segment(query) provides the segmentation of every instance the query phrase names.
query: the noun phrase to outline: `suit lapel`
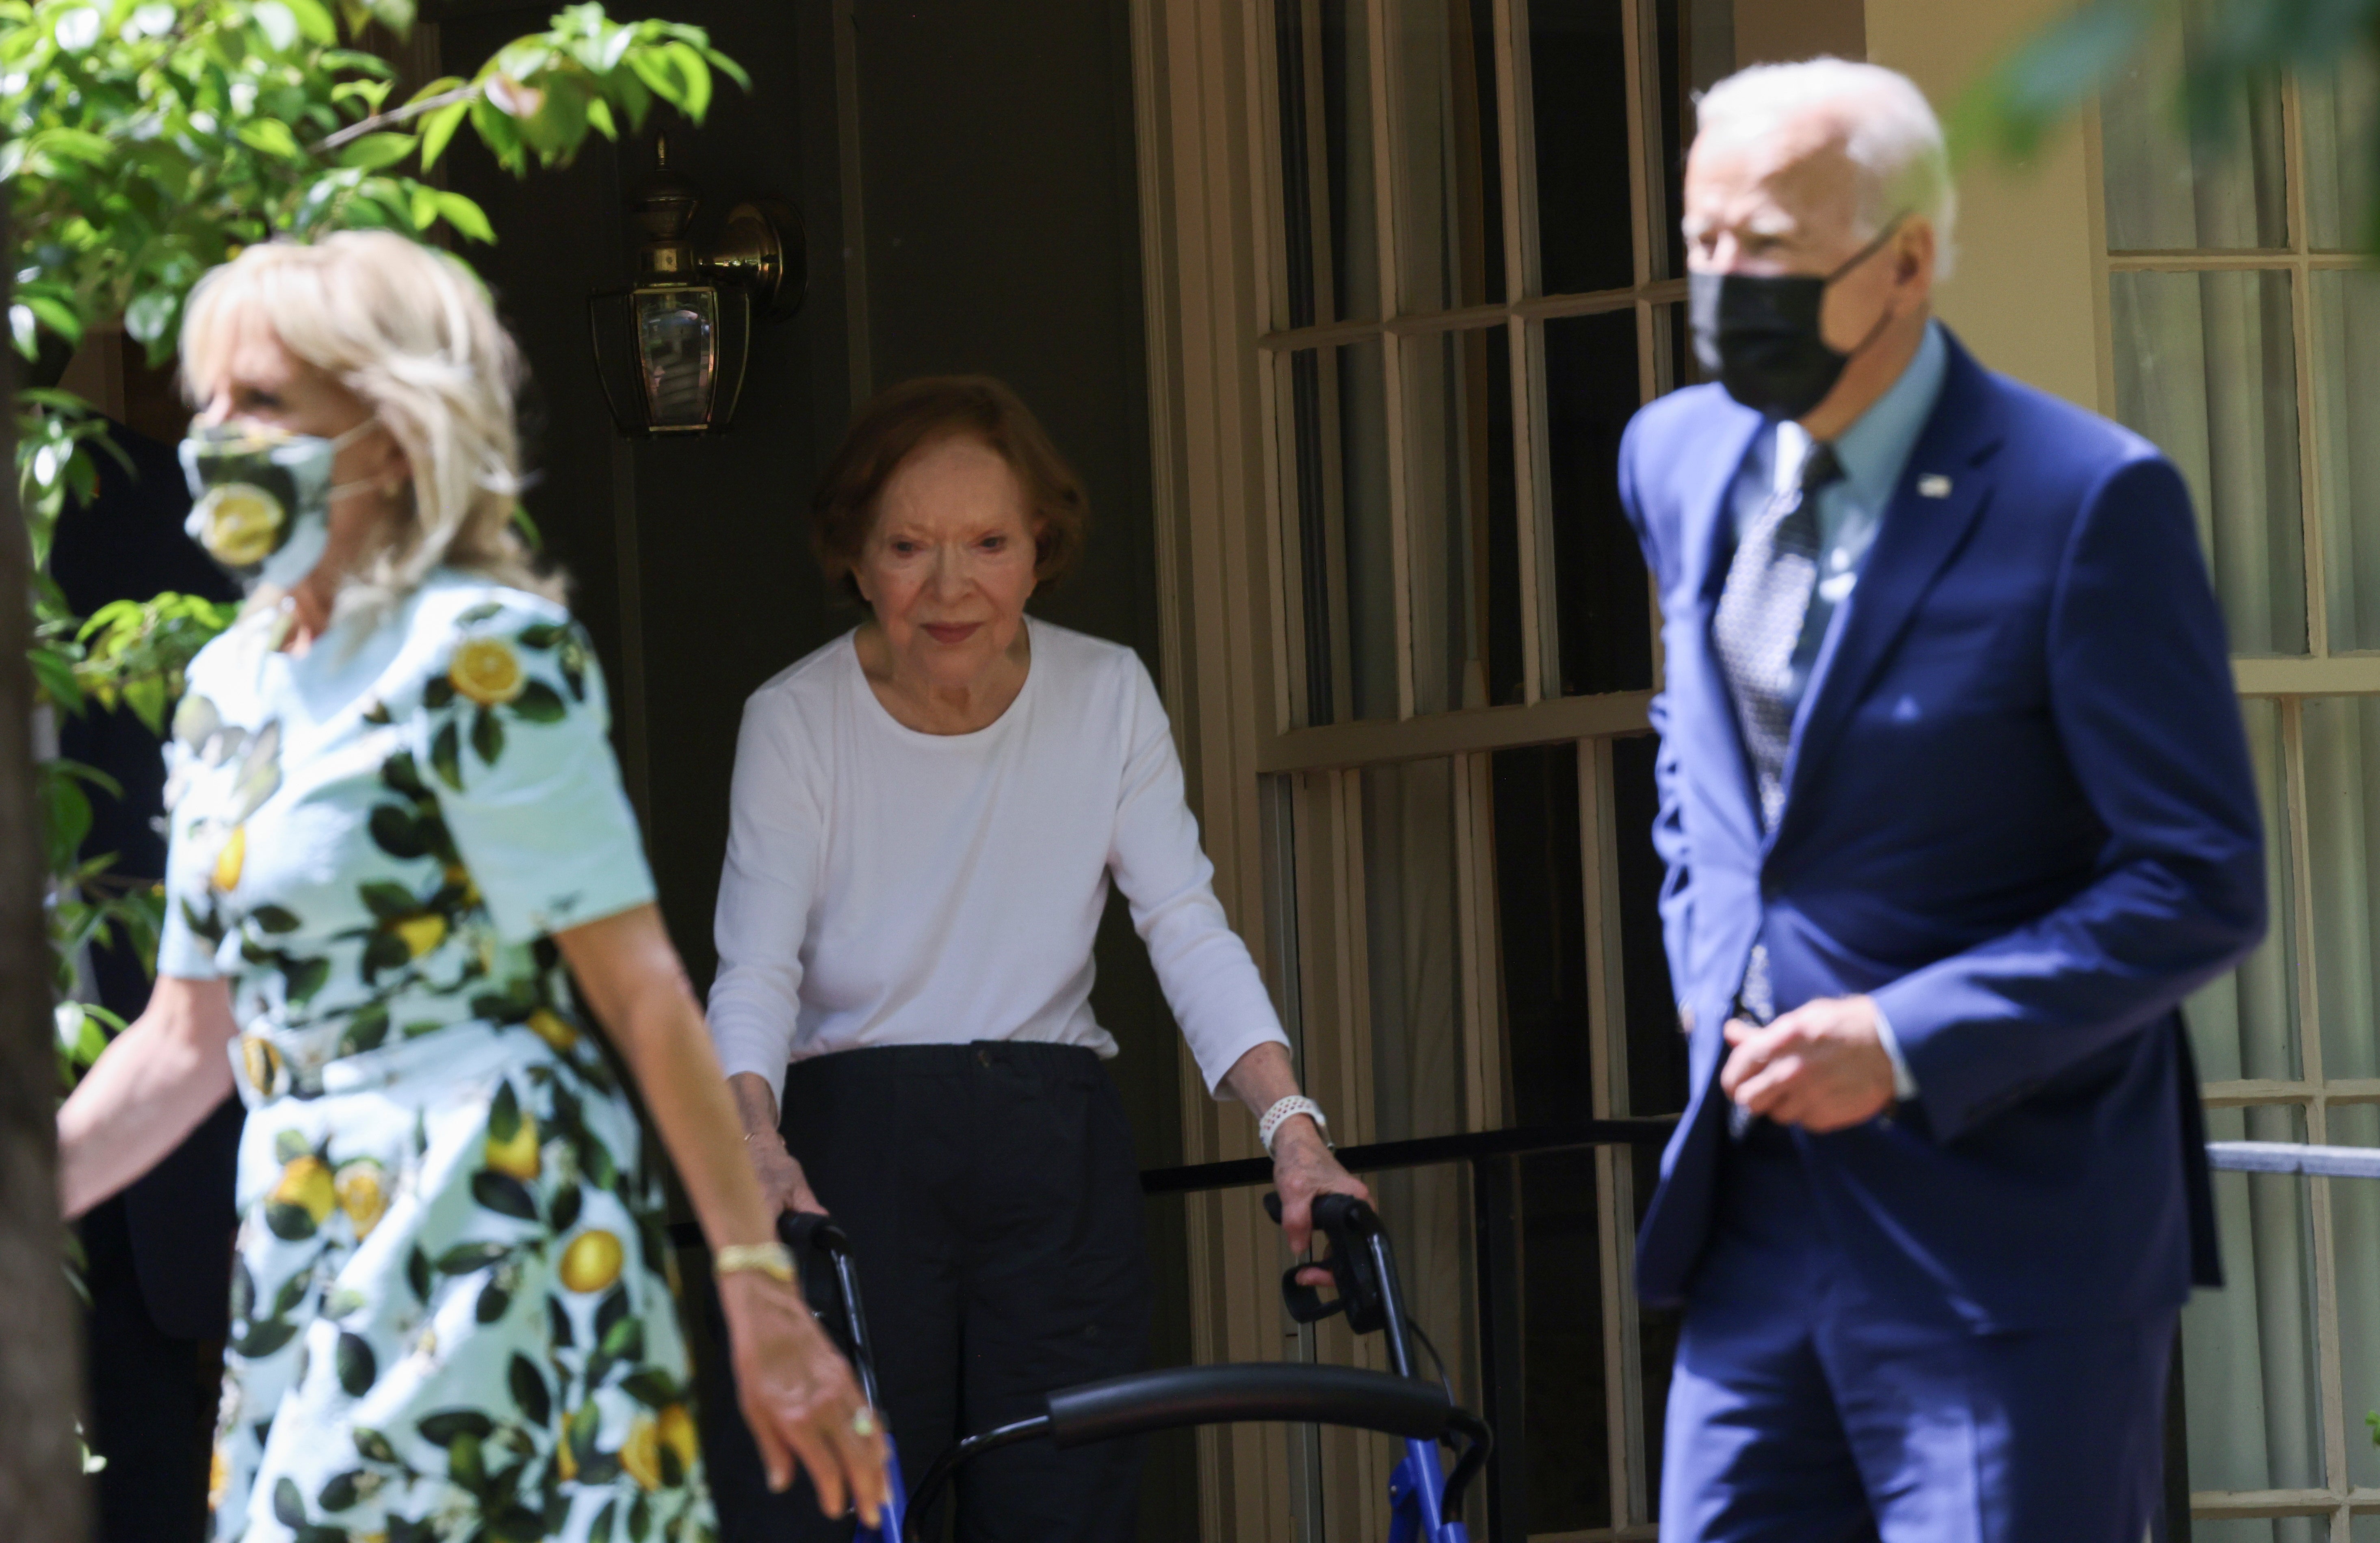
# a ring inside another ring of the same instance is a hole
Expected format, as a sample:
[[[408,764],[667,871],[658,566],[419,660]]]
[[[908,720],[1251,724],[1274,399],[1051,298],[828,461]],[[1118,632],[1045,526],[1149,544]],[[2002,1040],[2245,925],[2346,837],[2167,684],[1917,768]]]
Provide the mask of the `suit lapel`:
[[[1788,755],[1786,810],[1769,844],[1791,824],[1803,787],[1816,774],[1866,687],[1907,629],[1921,601],[1963,542],[1997,483],[1990,461],[2002,442],[1998,392],[1988,374],[1951,338],[1950,358],[1940,397],[1910,458],[1848,604],[1838,614],[1814,667],[1812,686],[1803,700]]]

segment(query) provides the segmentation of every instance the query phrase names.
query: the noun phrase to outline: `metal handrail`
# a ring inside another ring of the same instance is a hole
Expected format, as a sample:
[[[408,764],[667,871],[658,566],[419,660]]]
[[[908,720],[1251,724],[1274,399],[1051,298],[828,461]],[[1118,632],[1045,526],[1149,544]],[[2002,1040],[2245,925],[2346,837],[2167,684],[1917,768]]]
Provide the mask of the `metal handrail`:
[[[1602,1146],[1665,1144],[1676,1124],[1676,1115],[1592,1120],[1503,1128],[1343,1148],[1334,1153],[1350,1172],[1366,1172],[1506,1157],[1519,1157]],[[1269,1159],[1253,1158],[1142,1171],[1141,1183],[1145,1194],[1156,1195],[1270,1185],[1274,1172]]]
[[[2357,1178],[2380,1178],[2380,1148],[2252,1141],[2218,1141],[2206,1144],[2210,1163],[2216,1169],[2237,1172]]]

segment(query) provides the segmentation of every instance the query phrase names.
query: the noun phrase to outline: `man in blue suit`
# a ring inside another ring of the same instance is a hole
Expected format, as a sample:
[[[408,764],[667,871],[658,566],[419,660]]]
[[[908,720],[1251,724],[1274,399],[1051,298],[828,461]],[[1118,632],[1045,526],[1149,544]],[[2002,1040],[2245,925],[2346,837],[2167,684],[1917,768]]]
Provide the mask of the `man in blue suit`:
[[[1667,686],[1657,705],[1667,938],[1693,1086],[1638,1240],[1641,1296],[1685,1309],[1668,1412],[1661,1519],[1664,1540],[2141,1543],[2160,1493],[2163,1399],[2178,1311],[2193,1283],[2219,1284],[2195,1075],[2178,1004],[2247,953],[2265,926],[2258,808],[2221,627],[2181,477],[2151,445],[2112,423],[1987,371],[1930,314],[1930,287],[1947,255],[1953,200],[1938,124],[1913,85],[1877,67],[1825,60],[1747,69],[1706,95],[1684,186],[1693,326],[1712,384],[1673,393],[1638,414],[1621,450],[1621,492],[1662,597]]]

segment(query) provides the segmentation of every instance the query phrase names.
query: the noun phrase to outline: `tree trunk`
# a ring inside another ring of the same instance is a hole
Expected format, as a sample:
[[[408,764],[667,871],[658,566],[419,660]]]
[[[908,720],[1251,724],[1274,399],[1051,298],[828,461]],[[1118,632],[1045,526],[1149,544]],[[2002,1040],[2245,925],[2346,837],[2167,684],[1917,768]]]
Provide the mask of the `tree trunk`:
[[[11,1543],[83,1543],[87,1500],[74,1425],[83,1406],[79,1360],[80,1334],[63,1272],[55,1171],[57,1080],[43,905],[48,874],[40,835],[31,739],[34,693],[26,654],[30,640],[30,550],[13,472],[17,354],[0,344],[0,1538]],[[0,206],[0,250],[10,249],[4,205]]]

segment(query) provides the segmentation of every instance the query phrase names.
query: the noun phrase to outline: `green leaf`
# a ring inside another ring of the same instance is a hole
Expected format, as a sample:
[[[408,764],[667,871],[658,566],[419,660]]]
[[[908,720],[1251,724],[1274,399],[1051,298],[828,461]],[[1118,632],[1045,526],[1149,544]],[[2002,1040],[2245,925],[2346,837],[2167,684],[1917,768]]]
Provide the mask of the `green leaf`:
[[[530,680],[524,684],[521,693],[509,706],[516,717],[530,723],[548,723],[559,722],[566,716],[567,707],[559,694],[541,681]]]
[[[79,345],[83,334],[83,320],[73,308],[53,297],[20,288],[17,298],[33,311],[37,320],[73,345]]]
[[[263,903],[249,910],[248,918],[262,930],[270,934],[283,934],[298,930],[303,923],[295,914],[280,906]]]
[[[428,855],[431,849],[421,821],[417,820],[412,810],[401,805],[382,804],[374,808],[368,818],[368,830],[373,841],[384,853],[401,859],[416,859]]]
[[[273,1149],[275,1160],[285,1165],[310,1153],[311,1148],[302,1132],[295,1129],[285,1129],[275,1134]]]
[[[361,964],[368,981],[375,979],[379,973],[386,970],[401,968],[410,962],[412,951],[402,937],[391,930],[375,931],[365,944]]]
[[[376,132],[363,136],[343,147],[339,152],[339,164],[369,171],[382,170],[406,159],[413,153],[419,141],[413,135],[391,132]]]
[[[305,1004],[329,982],[330,960],[322,958],[287,959],[281,966],[285,982],[285,993],[291,1004]]]
[[[570,1443],[573,1453],[583,1470],[595,1453],[595,1443],[600,1432],[601,1412],[595,1400],[589,1397],[572,1415],[565,1429],[565,1440]]]
[[[426,1415],[417,1423],[416,1431],[422,1440],[440,1447],[450,1447],[457,1439],[468,1436],[475,1440],[484,1439],[493,1431],[493,1424],[490,1416],[479,1410],[468,1408],[455,1408]]]
[[[383,921],[401,920],[419,914],[422,907],[414,893],[403,885],[389,881],[368,881],[358,885],[358,895],[374,917]]]
[[[295,16],[299,29],[307,40],[323,47],[331,47],[338,43],[337,25],[330,11],[317,0],[284,0]]]
[[[600,1301],[594,1321],[594,1333],[599,1345],[608,1342],[616,1329],[628,1319],[629,1303],[625,1286],[613,1285]]]
[[[416,1298],[426,1305],[431,1295],[431,1262],[426,1255],[417,1244],[409,1251],[406,1268],[407,1281]]]
[[[309,1520],[301,1493],[294,1480],[285,1476],[277,1482],[273,1492],[273,1509],[275,1518],[285,1525],[294,1528],[306,1525]]]
[[[650,1408],[659,1409],[684,1400],[685,1392],[668,1373],[657,1367],[645,1367],[621,1380],[620,1388],[639,1403]]]
[[[241,123],[235,132],[240,141],[263,153],[294,161],[301,158],[303,153],[289,126],[276,119],[260,118]],[[274,0],[263,0],[268,6]]]
[[[360,1055],[368,1051],[377,1051],[388,1037],[388,1009],[374,1002],[372,1007],[360,1007],[347,1021],[347,1031],[338,1038],[338,1052],[342,1055]]]
[[[472,1273],[503,1260],[512,1252],[512,1245],[502,1243],[482,1241],[460,1244],[447,1249],[437,1258],[435,1267],[440,1273],[454,1276]]]
[[[599,1347],[602,1355],[615,1361],[631,1362],[641,1360],[644,1353],[644,1332],[642,1320],[630,1317],[614,1325],[603,1337]]]
[[[337,1377],[343,1390],[351,1397],[360,1397],[373,1385],[377,1376],[376,1358],[368,1342],[357,1334],[344,1331],[338,1340],[334,1356]]]
[[[492,709],[482,707],[475,713],[471,732],[472,747],[484,763],[492,766],[500,759],[505,745],[505,735],[500,720]]]
[[[512,1176],[483,1169],[472,1176],[470,1186],[475,1200],[484,1208],[519,1220],[534,1221],[540,1218],[534,1198],[524,1184]]]
[[[510,1306],[511,1294],[498,1279],[492,1278],[481,1290],[475,1305],[475,1318],[480,1325],[495,1323],[503,1318]]]
[[[448,191],[440,191],[435,199],[438,211],[457,232],[468,238],[485,244],[495,244],[496,237],[489,219],[479,204],[465,195]]]
[[[351,1439],[358,1455],[370,1462],[393,1464],[398,1460],[393,1445],[383,1434],[370,1428],[356,1427],[351,1429]]]
[[[433,738],[431,748],[431,765],[441,780],[458,792],[463,788],[459,766],[459,737],[457,725],[450,721],[441,728]]]
[[[511,1358],[508,1368],[508,1384],[513,1399],[532,1427],[543,1427],[549,1422],[552,1413],[552,1400],[545,1380],[534,1364],[524,1355],[515,1352]]]
[[[447,106],[436,109],[422,116],[419,140],[421,170],[426,176],[443,153],[457,129],[469,113],[471,104],[468,101],[458,101]]]
[[[516,1138],[521,1127],[521,1112],[517,1094],[508,1079],[500,1084],[491,1102],[488,1127],[489,1138],[499,1146],[508,1144]]]
[[[336,1513],[349,1509],[355,1505],[358,1498],[358,1482],[364,1476],[362,1470],[350,1470],[333,1476],[324,1484],[318,1496],[317,1503],[324,1512]]]
[[[297,1334],[297,1325],[288,1319],[267,1319],[254,1324],[247,1336],[231,1341],[231,1348],[245,1358],[260,1359],[269,1356],[289,1343]]]

